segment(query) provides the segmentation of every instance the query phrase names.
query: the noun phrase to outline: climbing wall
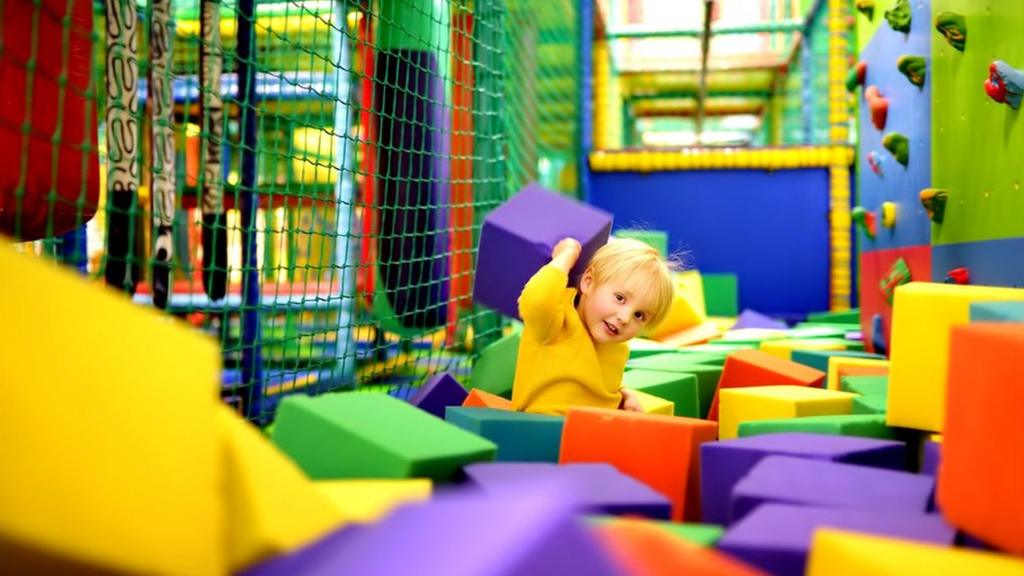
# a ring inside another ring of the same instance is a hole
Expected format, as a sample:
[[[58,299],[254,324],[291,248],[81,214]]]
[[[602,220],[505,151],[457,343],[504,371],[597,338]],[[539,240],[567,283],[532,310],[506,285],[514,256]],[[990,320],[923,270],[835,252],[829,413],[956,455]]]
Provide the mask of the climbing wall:
[[[930,221],[918,198],[920,190],[931,187],[932,149],[931,107],[934,80],[926,73],[920,87],[899,70],[897,64],[902,56],[930,59],[933,29],[928,1],[909,4],[911,18],[909,31],[896,30],[884,14],[894,2],[878,2],[872,19],[880,24],[861,54],[860,61],[868,65],[863,85],[858,87],[859,119],[858,205],[865,211],[865,220],[874,219],[873,236],[867,232],[868,226],[858,226],[857,236],[860,249],[860,298],[865,335],[870,337],[879,327],[885,336],[889,333],[891,307],[887,297],[893,285],[887,282],[888,290],[881,283],[891,276],[896,281],[906,272],[898,262],[902,261],[909,273],[907,280],[927,280],[931,279]],[[908,143],[905,164],[883,143],[899,141],[902,136]],[[894,220],[885,222],[884,205],[894,213]]]
[[[1013,286],[1024,286],[1024,131],[1022,111],[994,101],[986,93],[984,86],[992,61],[999,60],[1018,70],[1024,70],[1024,45],[1019,38],[1024,22],[1024,2],[1002,0],[933,0],[933,14],[952,12],[963,16],[968,30],[963,52],[956,49],[938,32],[932,32],[931,40],[934,57],[930,72],[934,75],[933,117],[936,134],[933,151],[933,186],[948,191],[948,203],[943,223],[933,227],[933,277],[940,282],[948,270],[967,266],[971,283]]]

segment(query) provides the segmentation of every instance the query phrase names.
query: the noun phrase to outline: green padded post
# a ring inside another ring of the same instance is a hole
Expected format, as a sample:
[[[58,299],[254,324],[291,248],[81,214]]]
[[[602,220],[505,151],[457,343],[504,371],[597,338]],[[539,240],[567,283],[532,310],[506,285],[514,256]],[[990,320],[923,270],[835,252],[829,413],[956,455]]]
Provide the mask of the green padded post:
[[[518,353],[520,337],[520,333],[514,333],[503,337],[484,348],[474,364],[467,388],[477,388],[507,398],[511,398]]]
[[[871,375],[869,376],[847,376],[840,378],[840,390],[856,393],[862,396],[886,396],[888,389],[888,376],[883,375],[879,376]]]
[[[866,414],[885,414],[887,411],[887,396],[877,395],[871,396],[861,396],[853,399],[851,413],[863,415]]]
[[[739,437],[745,437],[771,433],[796,432],[889,439],[894,438],[893,430],[886,425],[886,419],[884,414],[854,414],[852,415],[835,415],[749,421],[740,424],[738,432]]]
[[[701,273],[707,314],[711,316],[721,316],[730,317],[739,315],[738,296],[738,280],[736,275],[730,274],[713,274]]]
[[[445,420],[467,431],[483,437],[497,445],[496,461],[515,462],[545,462],[558,463],[561,439],[564,417],[533,414],[521,412],[485,408],[449,406],[445,412]]]
[[[272,437],[273,442],[294,461],[312,479],[428,477],[438,482],[451,481],[464,465],[478,461],[489,461],[494,458],[497,448],[494,443],[459,428],[396,398],[383,394],[348,392],[311,397],[298,395],[289,396],[281,401]]]
[[[644,392],[651,395],[674,402],[674,415],[695,418],[700,418],[699,387],[697,377],[693,375],[673,372],[633,369],[627,371],[623,376],[622,383],[624,387]]]
[[[709,524],[680,523],[667,521],[643,520],[645,525],[656,527],[690,543],[703,547],[711,547],[715,545],[724,533],[724,527],[717,525]],[[586,523],[593,526],[599,526],[616,522],[621,522],[622,518],[616,516],[588,515],[583,518]]]

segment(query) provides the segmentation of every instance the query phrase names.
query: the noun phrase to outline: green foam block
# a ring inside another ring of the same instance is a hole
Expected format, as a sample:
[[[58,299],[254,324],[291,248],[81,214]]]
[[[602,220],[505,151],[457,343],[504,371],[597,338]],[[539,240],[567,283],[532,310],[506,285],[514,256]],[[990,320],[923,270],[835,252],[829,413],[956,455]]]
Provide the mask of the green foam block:
[[[638,365],[632,362],[626,365],[629,371],[638,370],[671,372],[681,374],[691,374],[697,378],[698,386],[698,399],[700,408],[699,417],[704,418],[709,410],[722,373],[722,366],[718,365],[692,363],[686,355],[680,354],[675,357],[658,358],[650,357]]]
[[[885,375],[863,375],[861,376],[845,376],[840,378],[840,390],[856,393],[865,396],[887,396],[889,376]]]
[[[649,230],[619,230],[614,233],[615,237],[632,239],[640,241],[656,249],[663,258],[667,258],[668,254],[668,235],[665,231]]]
[[[975,302],[970,305],[970,322],[1024,322],[1024,302]]]
[[[809,314],[807,318],[807,322],[822,323],[830,323],[860,325],[860,309],[851,309],[851,310],[832,312],[831,311],[814,313]]]
[[[623,376],[622,385],[628,388],[641,391],[654,396],[674,402],[674,415],[695,418],[700,418],[699,387],[696,375],[674,372],[637,369],[630,369]]]
[[[827,373],[829,357],[843,357],[873,359],[885,360],[884,356],[876,354],[859,351],[841,350],[793,350],[790,360],[818,370]]]
[[[451,480],[463,465],[478,461],[488,461],[494,458],[497,448],[492,442],[463,430],[403,401],[384,394],[356,392],[347,392],[312,397],[294,394],[282,400],[279,406],[272,441],[284,452],[312,479],[427,477],[440,482]]]
[[[679,538],[702,547],[713,547],[721,537],[724,531],[723,527],[713,524],[680,523],[667,521],[643,520],[645,524],[656,527]],[[622,521],[621,517],[597,515],[585,516],[585,523],[596,526]]]
[[[628,342],[630,359],[641,358],[652,355],[675,351],[678,348],[655,341],[643,338],[634,338]]]
[[[533,414],[513,411],[474,407],[448,406],[445,411],[445,420],[467,431],[483,437],[497,445],[497,452],[495,460],[509,462],[558,462],[564,417]]]
[[[715,274],[701,273],[705,301],[706,311],[709,316],[717,316],[730,317],[739,315],[738,296],[738,281],[736,275],[728,274]]]
[[[513,333],[499,339],[484,348],[474,363],[470,379],[467,388],[477,388],[507,398],[511,398],[518,353],[520,337],[520,333]]]
[[[852,414],[857,414],[861,415],[870,414],[885,414],[887,411],[887,396],[879,395],[873,395],[869,396],[860,396],[853,399],[852,404]]]
[[[805,325],[792,328],[786,333],[786,337],[792,339],[843,339],[846,333],[852,330],[848,327],[840,327],[817,325],[809,325]]]
[[[687,346],[684,350],[688,352],[708,352],[727,355],[737,351],[753,349],[757,348],[757,344],[740,342],[736,343],[732,342],[727,343],[719,342],[712,342],[708,343],[691,346]]]
[[[834,415],[751,421],[744,422],[740,424],[738,433],[739,437],[755,436],[762,434],[788,432],[797,432],[890,439],[894,437],[893,430],[886,425],[886,419],[884,414],[858,414],[856,415]]]

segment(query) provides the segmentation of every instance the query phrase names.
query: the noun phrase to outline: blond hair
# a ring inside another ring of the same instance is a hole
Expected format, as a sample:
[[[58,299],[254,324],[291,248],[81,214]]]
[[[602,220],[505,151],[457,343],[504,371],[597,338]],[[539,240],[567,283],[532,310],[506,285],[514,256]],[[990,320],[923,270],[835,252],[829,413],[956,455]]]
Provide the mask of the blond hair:
[[[638,240],[623,238],[613,238],[596,252],[589,262],[586,273],[590,274],[597,286],[609,281],[621,282],[624,288],[640,298],[649,298],[652,303],[648,328],[653,328],[665,318],[672,304],[674,289],[671,271],[674,266],[667,262],[655,248]]]

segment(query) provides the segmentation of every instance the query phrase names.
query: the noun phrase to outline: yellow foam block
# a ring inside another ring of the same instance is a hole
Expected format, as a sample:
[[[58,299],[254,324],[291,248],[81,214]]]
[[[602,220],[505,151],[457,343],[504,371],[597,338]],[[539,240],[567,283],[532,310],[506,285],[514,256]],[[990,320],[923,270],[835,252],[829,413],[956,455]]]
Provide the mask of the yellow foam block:
[[[638,399],[644,413],[653,414],[662,414],[672,416],[674,415],[674,402],[649,394],[639,390],[632,390],[632,392]]]
[[[841,343],[828,341],[813,339],[781,339],[767,340],[761,343],[759,347],[762,351],[776,356],[786,360],[791,360],[793,350],[845,350],[846,346]]]
[[[432,484],[430,480],[417,478],[396,480],[334,480],[316,481],[315,485],[335,506],[339,513],[343,515],[345,523],[370,523],[379,520],[395,508],[403,504],[428,500],[432,491]]]
[[[895,292],[892,327],[887,421],[889,425],[941,432],[944,426],[949,352],[950,328],[954,325],[968,322],[970,303],[978,301],[1024,301],[1024,289],[933,283],[913,282],[897,288]]]
[[[831,529],[823,528],[815,531],[809,556],[807,576],[861,576],[867,574],[878,576],[902,576],[912,574],[927,574],[931,576],[953,576],[974,575],[997,576],[1024,576],[1024,559],[987,552],[936,546],[912,541],[880,537]]]
[[[290,459],[280,452],[255,428],[225,407],[220,413],[220,424],[225,443],[225,469],[228,565],[231,572],[236,572],[275,555],[293,550],[318,538],[341,524],[343,515],[337,510],[333,502],[320,491]]]
[[[40,258],[18,253],[0,240],[0,317],[4,324],[0,344],[0,462],[0,555],[13,574],[38,572],[46,561],[46,570],[76,572],[88,564],[106,571],[172,574],[213,574],[225,572],[222,449],[217,423],[221,354],[213,340],[157,311],[132,304],[126,296]]]
[[[889,360],[865,358],[831,356],[828,360],[826,388],[830,390],[840,390],[840,383],[839,372],[840,368],[849,367],[888,367],[890,364]]]
[[[732,328],[735,324],[737,319],[734,317],[729,317],[709,316],[707,319],[708,322],[712,322],[717,326],[720,331],[725,332]]]
[[[768,385],[746,388],[723,389],[719,391],[720,396],[719,409],[719,440],[737,438],[739,425],[743,422],[768,419],[777,419],[812,416],[851,414],[852,400],[856,394],[789,385],[778,386]]]
[[[659,339],[705,322],[706,316],[702,279],[699,272],[694,270],[687,271],[673,274],[674,294],[670,310],[662,322],[647,334],[648,338]]]

